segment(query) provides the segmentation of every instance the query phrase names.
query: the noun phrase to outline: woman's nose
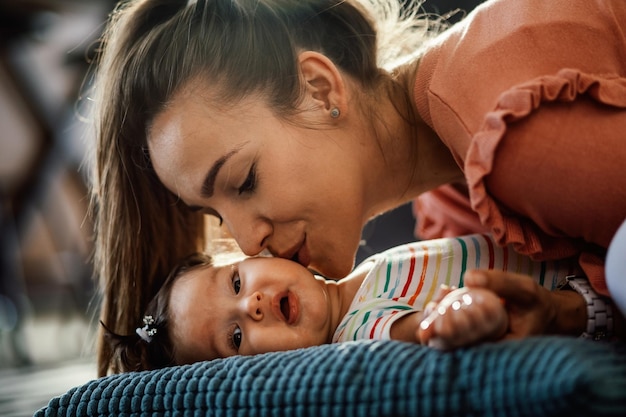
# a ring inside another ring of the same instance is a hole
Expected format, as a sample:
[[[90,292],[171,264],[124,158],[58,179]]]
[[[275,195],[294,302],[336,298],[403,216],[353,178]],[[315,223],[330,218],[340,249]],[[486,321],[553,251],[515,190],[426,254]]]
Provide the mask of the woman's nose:
[[[263,301],[263,295],[260,291],[255,291],[254,293],[244,298],[242,302],[243,306],[243,310],[245,314],[246,314],[254,320],[259,320],[263,319],[264,315],[264,309],[262,305]]]
[[[230,217],[226,212],[223,216],[225,222],[233,238],[236,240],[239,247],[244,254],[248,256],[254,256],[265,250],[272,231],[272,226],[269,220],[261,218],[253,218],[253,215],[249,215],[245,213],[234,213]]]

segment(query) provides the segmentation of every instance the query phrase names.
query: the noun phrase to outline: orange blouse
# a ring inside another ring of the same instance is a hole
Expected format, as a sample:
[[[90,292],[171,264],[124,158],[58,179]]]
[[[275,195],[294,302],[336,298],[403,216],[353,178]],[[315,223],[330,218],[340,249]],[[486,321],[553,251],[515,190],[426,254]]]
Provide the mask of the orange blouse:
[[[556,259],[577,255],[596,291],[607,295],[604,273],[604,256],[611,239],[626,216],[626,0],[497,0],[483,3],[463,21],[453,27],[423,55],[417,74],[414,94],[419,114],[438,134],[465,173],[469,195],[469,205],[459,204],[457,191],[448,187],[419,196],[415,207],[421,238],[432,238],[456,227],[441,223],[463,217],[466,224],[460,229],[489,228],[500,245],[513,244],[516,250],[537,260]]]

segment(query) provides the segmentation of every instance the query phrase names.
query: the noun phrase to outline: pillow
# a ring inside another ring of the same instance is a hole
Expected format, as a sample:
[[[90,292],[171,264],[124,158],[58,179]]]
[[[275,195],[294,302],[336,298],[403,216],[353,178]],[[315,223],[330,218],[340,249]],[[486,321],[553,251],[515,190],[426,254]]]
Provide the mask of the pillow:
[[[599,343],[580,339],[550,336],[482,345],[447,353],[417,345],[394,341],[364,340],[246,357],[240,356],[152,371],[107,376],[79,386],[52,400],[34,416],[320,416],[324,417],[367,416],[377,417],[428,416],[533,416],[626,416],[626,350],[623,344]]]

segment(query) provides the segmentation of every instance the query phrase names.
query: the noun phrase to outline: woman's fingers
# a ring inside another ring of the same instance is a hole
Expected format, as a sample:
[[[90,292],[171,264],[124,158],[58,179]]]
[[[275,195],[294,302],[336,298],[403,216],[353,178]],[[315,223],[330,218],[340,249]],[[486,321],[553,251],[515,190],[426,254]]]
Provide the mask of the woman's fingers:
[[[464,282],[466,287],[482,288],[490,290],[500,297],[506,302],[525,303],[532,303],[537,302],[539,286],[532,278],[526,275],[496,270],[469,270],[464,276]]]
[[[551,331],[554,326],[554,322],[559,306],[549,290],[540,286],[535,280],[528,276],[514,273],[494,270],[473,270],[466,273],[464,277],[465,285],[469,288],[484,288],[492,291],[503,300],[509,319],[509,325],[508,332],[505,338],[521,338],[536,334],[544,334]]]

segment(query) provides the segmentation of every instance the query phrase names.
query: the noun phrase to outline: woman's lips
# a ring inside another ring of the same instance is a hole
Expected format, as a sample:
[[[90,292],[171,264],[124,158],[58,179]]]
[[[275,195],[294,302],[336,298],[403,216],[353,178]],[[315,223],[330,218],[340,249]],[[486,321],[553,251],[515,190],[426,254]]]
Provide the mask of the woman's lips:
[[[294,260],[299,263],[306,268],[307,267],[309,266],[311,259],[310,261],[310,256],[307,245],[306,244],[306,236],[305,238],[301,245],[299,250],[296,253],[294,257],[295,258]]]
[[[272,303],[272,308],[275,316],[288,324],[292,325],[297,321],[299,314],[299,305],[298,298],[294,292],[285,292],[275,296]]]
[[[306,268],[311,263],[310,255],[306,243],[306,234],[301,243],[293,247],[289,250],[285,252],[281,253],[279,252],[275,253],[275,256],[291,260],[300,264]]]

